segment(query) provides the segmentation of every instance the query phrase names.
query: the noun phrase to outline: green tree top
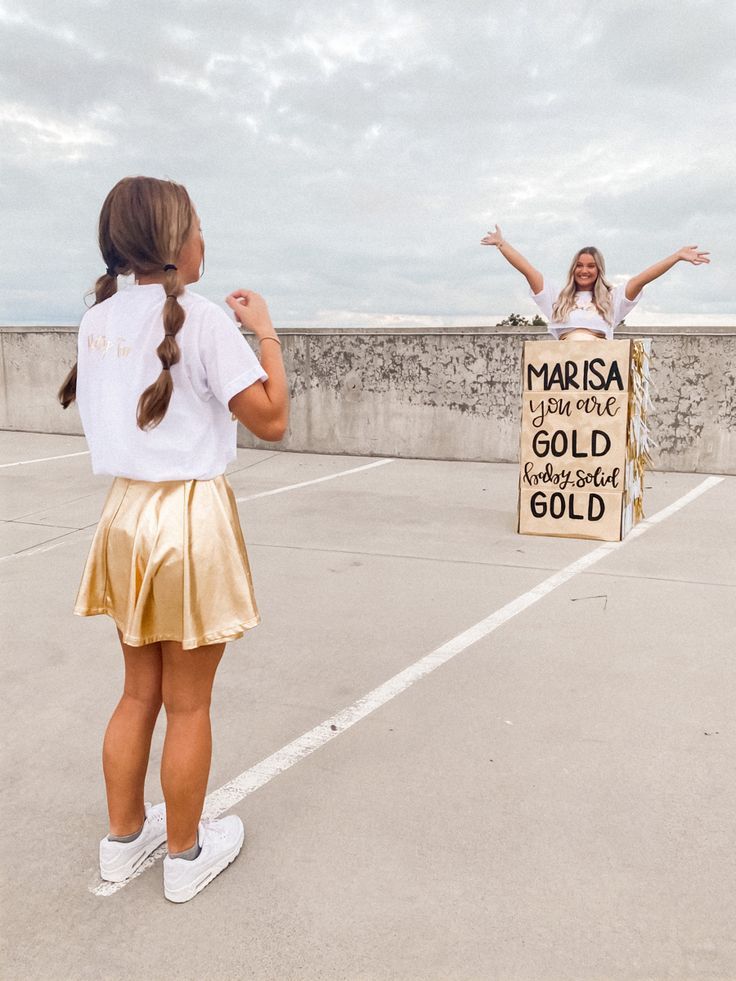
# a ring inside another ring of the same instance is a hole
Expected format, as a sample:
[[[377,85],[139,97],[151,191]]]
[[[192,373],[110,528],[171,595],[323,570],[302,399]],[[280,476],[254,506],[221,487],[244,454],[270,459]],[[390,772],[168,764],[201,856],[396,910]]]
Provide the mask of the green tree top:
[[[513,312],[498,323],[497,326],[526,327],[529,326],[547,326],[546,321],[539,315],[535,315],[532,321],[522,315]]]

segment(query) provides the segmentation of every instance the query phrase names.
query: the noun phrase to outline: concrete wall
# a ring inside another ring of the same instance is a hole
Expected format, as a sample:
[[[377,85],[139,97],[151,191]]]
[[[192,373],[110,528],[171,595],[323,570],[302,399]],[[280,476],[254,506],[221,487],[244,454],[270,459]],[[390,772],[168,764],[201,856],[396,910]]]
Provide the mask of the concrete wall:
[[[506,328],[470,328],[342,330],[338,329],[282,329],[283,351],[292,393],[291,427],[280,448],[296,451],[489,461],[515,461],[518,457],[521,340],[546,336],[543,331],[524,333]],[[653,413],[654,463],[656,469],[736,474],[736,327],[732,328],[656,328],[645,332],[653,341]],[[0,335],[3,396],[0,405],[0,428],[59,433],[82,433],[75,406],[64,412],[54,398],[59,385],[75,357],[76,327],[1,327]],[[268,446],[241,429],[238,443],[243,446]],[[644,332],[631,329],[616,336],[640,337]]]

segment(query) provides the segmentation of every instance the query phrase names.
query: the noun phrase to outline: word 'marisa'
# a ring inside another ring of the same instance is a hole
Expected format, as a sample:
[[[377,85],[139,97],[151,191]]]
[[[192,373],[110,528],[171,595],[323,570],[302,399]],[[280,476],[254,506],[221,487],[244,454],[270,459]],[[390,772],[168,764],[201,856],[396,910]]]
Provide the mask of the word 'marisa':
[[[544,391],[573,389],[592,390],[608,390],[614,387],[620,391],[624,391],[624,383],[618,363],[615,359],[606,367],[606,362],[603,358],[598,357],[578,362],[572,360],[553,362],[544,362],[537,367],[531,361],[527,365],[526,389],[535,390],[535,382],[541,380],[541,386]]]

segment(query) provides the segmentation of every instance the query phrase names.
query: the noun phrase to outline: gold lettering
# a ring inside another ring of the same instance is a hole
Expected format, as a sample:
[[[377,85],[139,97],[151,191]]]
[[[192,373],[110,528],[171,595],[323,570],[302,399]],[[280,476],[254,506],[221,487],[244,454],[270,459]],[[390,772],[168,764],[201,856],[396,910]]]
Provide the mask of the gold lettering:
[[[111,346],[111,342],[106,337],[90,334],[87,339],[88,347],[89,349],[94,350],[101,351],[103,358]]]

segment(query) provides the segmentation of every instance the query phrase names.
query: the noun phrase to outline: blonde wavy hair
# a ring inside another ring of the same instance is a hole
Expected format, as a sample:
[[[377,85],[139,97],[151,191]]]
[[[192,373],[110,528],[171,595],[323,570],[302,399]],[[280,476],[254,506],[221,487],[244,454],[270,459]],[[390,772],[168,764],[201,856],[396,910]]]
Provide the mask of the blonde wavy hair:
[[[173,383],[169,369],[180,360],[180,349],[175,338],[185,321],[185,311],[178,299],[185,288],[175,264],[195,222],[195,209],[185,188],[175,182],[146,177],[127,177],[118,182],[107,196],[100,212],[98,235],[100,249],[107,272],[98,278],[94,286],[95,306],[117,293],[117,275],[164,273],[163,285],[166,295],[163,311],[163,338],[155,350],[163,367],[156,381],[141,394],[137,408],[137,423],[140,429],[149,430],[157,426],[165,416],[173,393]],[[59,390],[58,399],[66,409],[76,398],[77,363],[75,363]]]
[[[574,270],[581,255],[588,254],[592,256],[598,269],[598,273],[592,293],[592,301],[601,317],[612,326],[613,314],[612,284],[607,281],[605,274],[605,260],[600,251],[594,246],[587,246],[580,249],[575,255],[569,268],[566,284],[559,294],[552,307],[552,318],[554,322],[564,322],[576,305],[575,299],[576,289],[574,274]]]

